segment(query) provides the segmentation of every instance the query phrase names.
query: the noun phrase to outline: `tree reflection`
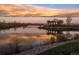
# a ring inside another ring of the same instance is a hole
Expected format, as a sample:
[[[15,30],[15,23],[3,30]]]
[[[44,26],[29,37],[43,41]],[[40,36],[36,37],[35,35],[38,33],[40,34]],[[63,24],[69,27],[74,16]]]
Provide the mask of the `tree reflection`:
[[[79,39],[79,34],[75,34],[73,38],[73,39],[77,40],[75,39]]]
[[[74,40],[79,39],[79,34],[75,34],[73,35],[72,33],[68,32],[64,33],[63,31],[57,31],[47,30],[47,35],[51,35],[49,34],[54,35],[57,37],[57,40],[52,40],[54,38],[51,38],[52,43],[53,42],[60,42],[70,40]]]

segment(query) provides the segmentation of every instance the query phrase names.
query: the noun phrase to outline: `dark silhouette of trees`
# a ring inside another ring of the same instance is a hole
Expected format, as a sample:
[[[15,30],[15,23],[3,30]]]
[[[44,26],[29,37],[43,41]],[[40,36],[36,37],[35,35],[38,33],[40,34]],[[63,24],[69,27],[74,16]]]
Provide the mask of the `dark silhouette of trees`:
[[[63,20],[58,20],[57,23],[58,25],[62,25],[63,24]]]

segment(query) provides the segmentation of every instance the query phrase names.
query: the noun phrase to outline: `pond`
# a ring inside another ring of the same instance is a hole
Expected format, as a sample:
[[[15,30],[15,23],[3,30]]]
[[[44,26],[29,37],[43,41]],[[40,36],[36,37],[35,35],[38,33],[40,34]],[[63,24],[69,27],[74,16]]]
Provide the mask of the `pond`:
[[[75,32],[77,31],[73,32],[69,31],[71,32],[67,31],[68,32],[58,32],[58,33],[53,31],[53,33],[48,33],[48,30],[40,29],[39,30],[38,26],[27,26],[29,27],[26,27],[12,28],[4,30],[1,30],[0,33],[0,54],[13,54],[26,50],[36,47],[46,44],[50,44],[49,43],[51,44],[52,40],[54,42],[59,41],[57,38],[63,36],[63,34],[65,38],[66,37],[69,39],[73,38],[76,34],[78,37],[79,32]],[[60,41],[65,41],[66,40],[62,40]]]

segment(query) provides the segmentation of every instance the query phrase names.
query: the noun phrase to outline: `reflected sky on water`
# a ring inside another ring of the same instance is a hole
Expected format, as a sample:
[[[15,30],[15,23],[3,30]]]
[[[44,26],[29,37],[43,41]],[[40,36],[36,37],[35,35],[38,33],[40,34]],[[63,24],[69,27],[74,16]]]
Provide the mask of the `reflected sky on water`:
[[[51,37],[52,39],[52,41],[56,41],[57,39],[57,35],[56,37],[57,33],[56,35],[50,34],[52,33],[47,34],[48,31],[47,30],[39,29],[37,27],[29,26],[31,27],[26,27],[22,28],[24,27],[17,28],[13,28],[5,30],[1,30],[0,33],[0,49],[1,47],[0,52],[1,52],[3,51],[4,53],[5,55],[5,52],[4,51],[7,51],[7,49],[8,49],[12,48],[9,46],[13,46],[12,47],[13,50],[16,45],[17,42],[18,45],[20,50],[22,50],[26,48],[27,49],[32,46],[33,47],[41,45],[46,43],[51,42]],[[63,34],[69,35],[65,33],[67,33],[74,34],[72,35],[79,34],[79,32],[63,32]],[[2,55],[3,53],[1,53]],[[3,49],[3,50],[2,50],[2,49]]]
[[[18,45],[20,48],[18,49],[23,50],[24,47],[26,47],[26,49],[32,46],[35,47],[33,46],[38,46],[38,45],[46,43],[52,41],[50,40],[52,36],[53,39],[55,39],[57,38],[53,35],[48,35],[46,34],[46,30],[40,29],[39,29],[36,27],[29,27],[25,28],[22,27],[18,28],[13,28],[5,30],[1,30],[0,33],[0,49],[1,47],[0,52],[4,51],[11,48],[8,47],[10,46],[14,46],[12,47],[16,46],[16,43],[18,43]],[[1,54],[3,54],[2,52]],[[3,50],[2,51],[2,49],[3,49]],[[5,55],[5,52],[4,53]]]
[[[30,34],[34,34],[32,35],[39,34],[46,34],[46,30],[41,29],[41,30],[35,27],[31,27],[25,28],[21,27],[19,28],[13,28],[5,30],[1,30],[0,33],[19,33]]]
[[[18,28],[14,28],[3,30],[0,31],[0,40],[2,40],[0,42],[4,41],[2,42],[7,42],[11,41],[13,39],[18,39],[19,37],[19,40],[26,40],[30,41],[31,40],[38,41],[38,43],[44,41],[48,41],[51,37],[55,37],[56,36],[50,33],[48,36],[47,32],[49,31],[43,29],[39,29],[36,27],[30,26],[28,27],[23,27],[25,28],[22,27]],[[72,31],[66,31],[68,32],[63,32],[63,34],[69,33],[73,35],[78,34],[79,34],[79,32],[74,32],[76,31],[72,32],[74,31],[70,32]],[[9,41],[7,41],[8,39]],[[35,42],[34,41],[34,43],[35,43]]]
[[[8,30],[4,30],[0,31],[0,39],[2,39],[0,42],[4,42],[11,41],[13,39],[18,39],[20,42],[20,40],[23,41],[23,40],[30,41],[36,41],[33,43],[37,42],[35,43],[39,42],[37,43],[41,42],[42,43],[44,41],[49,41],[50,38],[55,36],[51,35],[47,35],[46,33],[46,30],[35,28],[37,27],[32,27],[28,28],[30,27],[26,28],[20,27],[22,28],[15,28],[17,29],[13,28],[12,28]],[[4,39],[4,40],[3,41],[3,39]]]

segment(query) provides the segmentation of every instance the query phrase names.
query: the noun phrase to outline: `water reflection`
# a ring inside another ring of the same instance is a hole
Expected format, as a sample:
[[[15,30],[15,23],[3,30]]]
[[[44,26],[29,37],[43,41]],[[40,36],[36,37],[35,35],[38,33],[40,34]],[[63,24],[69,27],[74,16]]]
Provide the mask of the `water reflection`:
[[[35,27],[25,28],[19,27],[21,28],[15,28],[17,29],[13,28],[9,29],[0,31],[0,46],[3,46],[1,47],[5,52],[2,53],[2,50],[0,50],[1,53],[0,54],[12,54],[23,51],[23,50],[30,49],[34,47],[36,47],[42,45],[46,43],[51,42],[50,38],[53,37],[51,38],[56,39],[56,37],[52,35],[48,35],[46,34],[46,30],[41,30]]]
[[[47,34],[49,35],[52,34],[50,35],[55,35],[57,38],[56,42],[65,41],[70,40],[79,39],[79,32],[77,32],[73,31],[75,32],[67,31],[62,32],[64,31],[51,31],[47,30]]]
[[[26,27],[24,28],[22,27],[18,28],[17,27],[15,31],[15,28],[5,29],[7,30],[1,30],[0,33],[25,33],[29,35],[33,35],[31,34],[35,35],[36,33],[36,35],[41,34],[46,34],[46,30],[42,30],[41,28],[41,30],[35,27],[30,27],[32,28]]]
[[[17,29],[12,28],[8,30],[4,30],[0,31],[0,54],[13,54],[26,50],[36,47],[47,44],[51,44],[52,43],[65,41],[75,39],[79,39],[79,35],[77,31],[75,34],[72,34],[72,32],[68,32],[56,31],[51,31],[40,29],[36,28],[38,27],[33,27],[25,28],[19,27],[21,28],[15,28]]]

